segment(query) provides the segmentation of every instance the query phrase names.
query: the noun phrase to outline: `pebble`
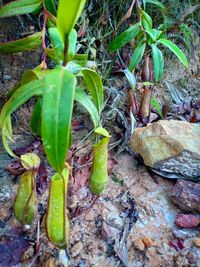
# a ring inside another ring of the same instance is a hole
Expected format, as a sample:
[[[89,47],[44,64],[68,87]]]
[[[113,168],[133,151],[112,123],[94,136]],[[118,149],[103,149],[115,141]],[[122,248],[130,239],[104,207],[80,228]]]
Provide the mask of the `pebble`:
[[[145,237],[143,238],[142,239],[142,240],[146,247],[152,247],[153,246],[153,242],[151,238],[149,237]]]
[[[72,257],[76,257],[79,253],[80,255],[80,253],[83,248],[83,246],[82,241],[81,243],[80,241],[76,243],[71,249],[71,250]]]
[[[177,229],[173,231],[173,237],[179,239],[181,239],[186,240],[184,239],[195,237],[197,233],[197,230],[192,229],[190,230],[186,229],[188,230],[181,229]]]
[[[134,247],[139,250],[142,251],[144,251],[145,247],[145,245],[142,239],[138,239],[134,241]]]
[[[194,215],[190,214],[178,214],[176,218],[175,223],[178,227],[185,228],[193,228],[197,227],[200,223],[200,219]]]
[[[193,245],[194,245],[199,248],[200,248],[200,238],[194,238],[192,241]]]

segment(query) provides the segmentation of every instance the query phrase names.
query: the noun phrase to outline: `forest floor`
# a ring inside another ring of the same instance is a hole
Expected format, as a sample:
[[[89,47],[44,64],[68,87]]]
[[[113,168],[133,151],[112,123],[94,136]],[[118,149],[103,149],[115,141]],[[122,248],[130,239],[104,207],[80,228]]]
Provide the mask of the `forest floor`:
[[[53,172],[44,159],[47,172],[48,179],[39,197],[39,207],[38,222],[22,233],[19,223],[15,219],[12,208],[18,186],[19,178],[6,170],[13,162],[0,145],[0,266],[4,267],[15,266],[34,266],[49,267],[65,264],[71,267],[79,266],[84,267],[118,267],[122,266],[137,267],[143,267],[200,266],[200,249],[193,245],[193,239],[199,236],[199,229],[192,229],[187,231],[181,230],[174,224],[177,214],[181,212],[170,200],[171,191],[176,181],[163,178],[151,173],[133,154],[126,143],[125,149],[120,149],[120,145],[110,152],[110,162],[112,170],[107,188],[101,196],[96,198],[89,192],[87,181],[90,167],[84,165],[85,158],[88,153],[87,147],[79,152],[78,159],[78,164],[85,166],[76,171],[76,180],[69,195],[68,204],[70,220],[70,241],[66,256],[61,253],[47,240],[44,230],[44,216],[47,203],[48,189],[48,180]],[[7,92],[19,81],[24,70],[34,68],[41,62],[41,49],[28,53],[12,55],[0,55],[1,79],[0,108],[5,101]],[[190,61],[190,69],[186,71],[172,59],[168,60],[165,79],[179,85],[183,86],[194,99],[200,99],[200,81],[192,77],[191,73],[196,71],[200,55],[197,46]],[[31,114],[32,101],[22,107],[13,117],[15,147],[22,149],[27,148],[37,152],[41,158],[44,158],[40,141],[30,133],[28,122]],[[106,94],[110,97],[107,104],[113,108],[120,103],[122,109],[127,100],[126,91],[128,85],[125,79],[114,75],[106,81]],[[20,34],[26,34],[34,31],[35,21],[25,16],[21,19],[11,19],[3,21],[1,25],[3,41],[17,38],[18,26],[21,22]],[[164,83],[155,88],[153,96],[162,104],[171,102],[170,96]],[[109,108],[104,115],[105,126],[110,130],[117,126],[115,118],[107,119]],[[75,145],[76,147],[87,133],[87,124],[84,129],[75,132]],[[119,136],[112,130],[113,136],[112,142],[116,142]],[[140,83],[136,90],[136,94],[141,95]],[[119,103],[113,100],[119,95]],[[76,119],[82,115],[77,114]],[[199,43],[198,37],[195,43]]]

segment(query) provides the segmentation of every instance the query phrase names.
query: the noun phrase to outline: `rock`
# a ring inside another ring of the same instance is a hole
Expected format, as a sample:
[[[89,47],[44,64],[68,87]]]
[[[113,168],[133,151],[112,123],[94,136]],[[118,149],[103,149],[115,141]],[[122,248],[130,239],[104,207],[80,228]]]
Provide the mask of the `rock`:
[[[145,245],[142,239],[138,239],[134,241],[134,247],[139,250],[142,251],[144,251],[145,247]]]
[[[136,153],[140,154],[144,161],[145,165],[149,166],[156,172],[160,174],[169,178],[176,178],[189,179],[197,181],[200,180],[200,125],[187,122],[183,121],[171,120],[170,121],[164,120],[160,120],[160,121],[148,124],[145,128],[137,128],[131,139],[130,144]]]
[[[153,246],[153,242],[151,238],[149,237],[145,237],[143,238],[142,239],[142,240],[146,247],[152,247]]]
[[[200,238],[194,238],[192,241],[193,245],[194,245],[199,248],[200,248]]]
[[[178,205],[181,210],[188,212],[200,212],[200,184],[192,182],[182,180],[178,180],[174,187],[173,188],[171,196],[171,199],[174,204]]]
[[[75,257],[80,254],[80,253],[83,248],[83,246],[82,241],[81,243],[80,241],[76,243],[71,249],[72,258],[73,257]]]
[[[197,227],[200,223],[200,219],[195,216],[196,215],[188,214],[178,214],[176,218],[175,224],[179,227],[184,228],[193,228]]]
[[[198,230],[194,229],[186,229],[188,230],[182,229],[174,229],[172,233],[174,238],[184,240],[188,238],[193,238],[198,234]]]

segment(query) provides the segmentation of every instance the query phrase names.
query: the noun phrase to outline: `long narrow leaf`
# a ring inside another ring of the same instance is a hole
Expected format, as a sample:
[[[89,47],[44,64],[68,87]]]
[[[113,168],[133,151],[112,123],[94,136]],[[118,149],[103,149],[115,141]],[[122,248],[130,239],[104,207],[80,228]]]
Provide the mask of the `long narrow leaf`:
[[[141,60],[144,54],[145,49],[146,45],[146,44],[142,39],[141,43],[140,41],[134,52],[131,58],[129,66],[129,71],[130,69],[131,73],[136,66]]]
[[[165,9],[165,7],[160,1],[154,0],[145,0],[144,2],[143,0],[143,4],[145,1],[145,5],[147,3],[153,4],[161,8],[161,9]]]
[[[41,129],[44,148],[45,151],[50,164],[57,172],[61,173],[64,167],[65,162],[70,140],[71,121],[73,108],[75,85],[75,76],[68,71],[62,67],[58,67],[47,74],[45,81],[45,85],[44,90],[42,108],[42,118]]]
[[[44,1],[46,9],[52,14],[54,15],[52,16],[56,16],[57,13],[55,5],[55,1],[53,0],[45,0],[45,3]]]
[[[32,97],[36,95],[42,95],[44,86],[44,81],[42,80],[35,80],[24,85],[19,88],[18,89],[6,103],[2,109],[0,117],[0,125],[2,132],[2,138],[4,146],[6,150],[11,156],[15,156],[12,151],[9,147],[7,143],[8,133],[7,124],[7,120],[12,113],[24,103]]]
[[[136,37],[140,30],[140,26],[138,22],[137,24],[131,26],[126,30],[123,32],[118,36],[110,43],[109,48],[110,51],[114,51],[121,48],[123,46],[127,43],[132,40]]]
[[[13,1],[1,7],[0,8],[0,18],[13,16],[14,15],[20,15],[24,14],[31,13],[38,11],[42,5],[42,0],[16,0],[18,1]]]
[[[84,69],[83,68],[82,73],[88,89],[96,106],[99,113],[102,111],[104,102],[104,98],[103,87],[101,78],[98,73],[90,69]]]
[[[99,125],[99,116],[98,111],[96,107],[93,103],[89,96],[81,89],[77,89],[75,93],[75,101],[79,102],[83,107],[87,110],[91,117],[91,119],[94,125],[94,128],[97,128]]]
[[[157,46],[153,44],[151,45],[152,49],[153,58],[154,68],[154,74],[156,82],[160,80],[163,74],[164,66],[164,61],[162,53],[157,47]]]
[[[143,26],[145,30],[151,29],[153,24],[152,18],[144,11],[142,11],[142,21],[141,19],[142,23],[142,27]]]
[[[34,49],[40,45],[41,45],[42,41],[41,38],[44,33],[42,32],[38,32],[29,36],[15,41],[11,41],[6,43],[0,43],[0,53],[6,54],[11,53],[15,53],[29,51]]]
[[[157,41],[157,42],[162,44],[170,49],[177,57],[185,67],[188,67],[189,65],[188,61],[185,55],[179,47],[172,42],[166,39],[162,38]]]
[[[57,21],[57,25],[62,37],[64,42],[65,42],[68,37],[70,33],[74,27],[84,7],[86,0],[61,0],[59,1],[58,10]]]

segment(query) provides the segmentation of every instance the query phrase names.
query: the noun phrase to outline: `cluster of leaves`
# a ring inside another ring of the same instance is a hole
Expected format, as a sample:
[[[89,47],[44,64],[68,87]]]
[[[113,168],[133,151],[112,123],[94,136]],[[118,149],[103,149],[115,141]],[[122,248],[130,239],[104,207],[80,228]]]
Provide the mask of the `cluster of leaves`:
[[[131,25],[128,29],[123,32],[112,41],[109,47],[110,51],[115,51],[121,48],[126,44],[134,39],[137,42],[134,45],[134,52],[132,56],[128,67],[131,72],[133,72],[135,68],[140,62],[144,55],[146,49],[149,54],[149,48],[151,49],[151,53],[153,58],[154,68],[154,77],[156,82],[160,81],[163,75],[164,65],[164,60],[162,51],[158,47],[159,44],[163,45],[171,50],[178,58],[182,62],[184,66],[188,67],[188,63],[187,59],[185,55],[178,46],[171,41],[165,38],[164,32],[160,30],[153,28],[153,22],[151,17],[143,10],[139,7],[139,15],[140,19],[138,23]]]
[[[1,7],[0,12],[0,17],[5,17],[22,14],[36,12],[43,6],[44,18],[44,26],[42,31],[22,39],[0,44],[0,52],[5,53],[13,53],[31,50],[42,44],[44,49],[44,53],[52,59],[57,66],[53,69],[48,69],[46,65],[45,56],[42,63],[34,69],[25,72],[20,82],[13,89],[10,93],[10,98],[6,103],[2,109],[0,117],[0,125],[2,133],[2,138],[4,146],[8,153],[13,157],[17,157],[9,146],[9,141],[12,141],[12,130],[11,117],[12,113],[24,103],[34,96],[37,100],[32,114],[31,125],[32,130],[42,138],[43,146],[48,160],[50,164],[56,172],[51,179],[49,198],[46,220],[46,227],[48,238],[59,247],[66,247],[69,233],[69,225],[66,210],[67,205],[66,200],[67,189],[70,167],[66,163],[66,159],[67,153],[72,143],[72,129],[71,125],[74,101],[80,103],[89,113],[94,126],[94,130],[97,141],[94,147],[94,157],[91,178],[91,184],[90,188],[93,193],[100,194],[104,189],[106,185],[108,177],[107,170],[107,147],[110,137],[107,131],[101,127],[100,115],[104,107],[104,95],[102,81],[98,73],[94,70],[87,67],[88,56],[85,54],[76,54],[77,33],[74,27],[84,7],[86,0],[76,1],[60,0],[58,6],[58,12],[56,11],[53,0],[36,0],[30,1],[18,0]],[[37,208],[35,185],[35,178],[38,166],[35,166],[33,158],[37,155],[27,154],[24,156],[28,159],[27,172],[21,176],[21,180],[15,204],[15,215],[23,225],[31,223],[35,217]],[[46,48],[45,44],[46,20],[49,27],[48,30],[51,42],[51,48]],[[101,150],[102,158],[97,152]],[[27,161],[21,157],[22,162]],[[82,80],[80,87],[79,80]]]

